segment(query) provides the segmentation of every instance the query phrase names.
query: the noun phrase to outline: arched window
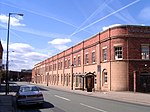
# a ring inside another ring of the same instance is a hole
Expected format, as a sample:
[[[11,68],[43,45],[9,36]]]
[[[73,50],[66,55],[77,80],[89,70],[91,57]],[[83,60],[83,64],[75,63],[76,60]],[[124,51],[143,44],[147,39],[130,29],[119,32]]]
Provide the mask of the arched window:
[[[108,77],[107,70],[105,68],[103,71],[103,84],[107,84],[108,82]]]

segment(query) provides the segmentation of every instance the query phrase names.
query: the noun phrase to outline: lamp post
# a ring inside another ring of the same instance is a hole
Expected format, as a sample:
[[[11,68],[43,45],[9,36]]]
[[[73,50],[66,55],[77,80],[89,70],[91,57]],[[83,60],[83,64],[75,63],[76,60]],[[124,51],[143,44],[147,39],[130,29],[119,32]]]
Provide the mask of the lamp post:
[[[12,15],[16,15],[23,16],[23,14],[15,13],[9,13],[8,22],[8,26],[7,39],[7,49],[6,62],[6,89],[5,87],[6,90],[5,91],[7,96],[9,89],[8,76],[8,62],[9,50],[8,52],[9,46],[9,36],[10,22],[10,16]]]
[[[72,73],[71,71],[72,75],[72,81],[71,86],[71,90],[73,90],[73,81],[74,83],[73,78],[74,78],[73,73],[73,68],[74,64],[71,65],[72,69]]]

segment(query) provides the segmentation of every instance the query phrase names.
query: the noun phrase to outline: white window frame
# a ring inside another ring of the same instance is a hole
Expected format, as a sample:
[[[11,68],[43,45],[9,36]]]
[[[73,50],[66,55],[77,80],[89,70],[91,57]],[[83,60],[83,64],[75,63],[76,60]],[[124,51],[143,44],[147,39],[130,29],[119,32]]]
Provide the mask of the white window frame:
[[[92,52],[92,63],[96,63],[96,53],[94,49]],[[94,60],[93,57],[93,52],[94,54]]]
[[[78,55],[78,66],[81,66],[81,57],[82,56]],[[80,59],[80,64],[79,61],[79,57]]]
[[[67,62],[68,63],[68,67],[70,67],[71,63],[70,65],[70,57]]]
[[[123,58],[123,47],[121,46],[114,46],[114,56],[115,60],[122,60]],[[121,48],[121,50],[119,49],[117,49],[117,52],[116,49],[117,48]],[[121,55],[121,58],[118,57]],[[118,53],[116,56],[116,52]],[[120,52],[121,52],[121,53],[120,54]]]
[[[103,75],[104,84],[108,84],[108,74],[106,70],[104,70]]]
[[[85,55],[85,64],[88,64],[89,62],[89,55],[88,51]],[[88,58],[87,56],[88,54]]]
[[[147,60],[150,59],[149,52],[149,45],[142,45],[141,48],[141,57],[143,60]],[[144,49],[145,48],[147,49]]]
[[[76,56],[74,56],[73,61],[74,66],[76,66]]]
[[[103,61],[107,61],[107,47],[103,47],[102,49],[103,57]],[[106,60],[104,57],[104,52],[105,54]],[[106,50],[106,52],[103,51]]]

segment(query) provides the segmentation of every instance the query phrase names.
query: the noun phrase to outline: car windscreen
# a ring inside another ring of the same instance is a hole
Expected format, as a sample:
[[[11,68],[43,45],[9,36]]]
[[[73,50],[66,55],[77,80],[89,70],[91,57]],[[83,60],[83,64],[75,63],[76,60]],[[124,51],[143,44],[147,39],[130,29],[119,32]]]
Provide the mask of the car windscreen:
[[[36,87],[21,87],[20,90],[22,92],[34,91],[38,91],[40,90]]]

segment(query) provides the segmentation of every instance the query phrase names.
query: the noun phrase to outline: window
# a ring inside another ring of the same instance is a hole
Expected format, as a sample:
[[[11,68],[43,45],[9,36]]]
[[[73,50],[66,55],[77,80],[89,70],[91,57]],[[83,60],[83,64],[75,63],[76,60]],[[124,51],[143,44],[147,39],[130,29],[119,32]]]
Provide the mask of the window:
[[[78,66],[82,65],[81,64],[81,60],[79,55],[78,57]]]
[[[142,45],[141,52],[142,59],[149,59],[149,46],[148,45],[144,45],[143,47]]]
[[[62,68],[62,63],[61,61],[60,68],[61,70]]]
[[[55,70],[54,63],[53,65],[53,70]]]
[[[96,62],[95,57],[95,52],[92,52],[92,63],[95,63]]]
[[[56,66],[57,66],[55,63],[55,69],[56,71]]]
[[[60,69],[60,62],[58,62],[58,69]]]
[[[63,77],[61,73],[61,85],[63,81]]]
[[[108,77],[106,69],[105,71],[104,69],[103,76],[104,82],[103,80],[104,84],[107,84],[108,80]]]
[[[85,62],[87,65],[89,62],[89,56],[87,52],[85,59],[86,59]]]
[[[76,66],[76,57],[74,57],[74,66]]]
[[[67,60],[65,60],[65,69],[67,66]]]
[[[68,59],[68,67],[70,67],[70,59]]]
[[[54,70],[53,69],[53,65],[50,65],[50,71]]]
[[[122,57],[123,53],[122,55],[122,47],[116,47],[114,48],[115,52],[115,60],[117,60],[122,59],[123,55]]]
[[[106,61],[107,59],[107,48],[103,49],[103,61]]]
[[[51,71],[51,65],[49,65],[49,71]]]

